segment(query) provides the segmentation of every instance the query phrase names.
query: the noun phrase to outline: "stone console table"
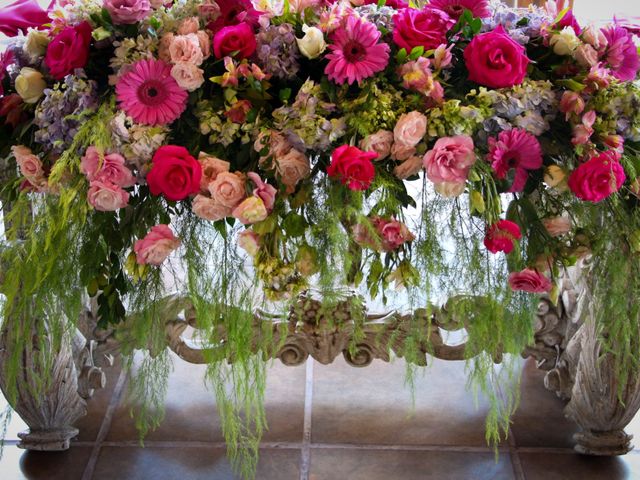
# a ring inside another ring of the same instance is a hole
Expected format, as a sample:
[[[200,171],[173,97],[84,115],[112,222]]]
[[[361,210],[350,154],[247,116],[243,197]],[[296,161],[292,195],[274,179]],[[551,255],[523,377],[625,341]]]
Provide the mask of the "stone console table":
[[[534,356],[540,369],[546,370],[545,387],[568,401],[564,413],[579,425],[582,431],[575,435],[576,452],[593,455],[621,455],[631,450],[631,437],[623,431],[640,407],[640,379],[633,377],[621,390],[614,375],[612,357],[601,351],[598,334],[589,314],[589,297],[580,268],[574,267],[566,272],[560,283],[560,297],[556,306],[546,297],[542,298],[535,316],[535,343],[523,352],[523,357]],[[429,315],[426,310],[417,310],[408,316],[393,312],[381,315],[370,314],[362,304],[351,300],[340,303],[330,312],[320,310],[320,303],[313,293],[305,292],[299,296],[288,316],[274,316],[261,311],[254,312],[256,339],[266,327],[272,331],[274,349],[260,353],[267,358],[276,358],[286,365],[300,365],[310,356],[322,364],[330,364],[340,354],[353,367],[366,367],[375,359],[389,361],[391,352],[401,357],[405,342],[410,339],[410,328],[419,327],[430,334],[417,345],[419,354],[411,360],[420,365],[427,365],[427,353],[443,360],[462,360],[480,352],[467,352],[465,344],[453,346],[445,344],[440,332],[459,330],[465,326],[465,319],[454,318],[449,312],[454,302],[475,302],[483,299],[469,296],[456,297]],[[37,450],[65,450],[78,431],[72,426],[77,419],[86,414],[86,402],[90,401],[93,391],[105,385],[104,368],[108,368],[120,347],[110,332],[96,328],[92,312],[87,310],[80,320],[74,337],[58,351],[53,369],[53,381],[44,398],[37,400],[30,395],[30,375],[37,349],[23,352],[23,369],[18,379],[18,399],[12,406],[29,427],[29,431],[20,434],[22,448]],[[215,347],[202,345],[182,335],[189,326],[197,328],[194,311],[184,298],[170,297],[167,311],[184,311],[183,315],[165,320],[167,347],[188,363],[203,363],[217,353]],[[6,344],[6,334],[0,334],[0,364],[13,348]],[[0,386],[5,391],[7,379],[0,370]]]

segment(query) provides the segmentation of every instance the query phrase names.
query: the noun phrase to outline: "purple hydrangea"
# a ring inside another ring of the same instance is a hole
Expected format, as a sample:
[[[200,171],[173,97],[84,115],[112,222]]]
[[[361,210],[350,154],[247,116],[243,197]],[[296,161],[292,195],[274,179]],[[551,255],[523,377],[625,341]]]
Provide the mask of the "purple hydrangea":
[[[533,38],[539,37],[543,25],[552,23],[554,19],[543,9],[539,7],[532,6],[527,9],[512,8],[501,2],[493,2],[490,6],[492,14],[491,16],[483,20],[483,31],[491,31],[501,24],[508,31],[511,37],[519,43],[523,45],[527,43]]]
[[[44,98],[37,108],[35,114],[35,123],[38,129],[35,134],[35,141],[42,144],[55,153],[60,153],[69,147],[80,126],[85,118],[93,113],[98,106],[97,89],[97,82],[87,79],[83,70],[76,70],[74,74],[66,76],[62,82],[58,83],[51,89],[45,89]]]
[[[280,25],[271,25],[257,35],[257,54],[260,65],[264,71],[275,77],[283,79],[290,79],[296,76],[299,70],[299,52],[293,27],[289,24],[284,24]]]

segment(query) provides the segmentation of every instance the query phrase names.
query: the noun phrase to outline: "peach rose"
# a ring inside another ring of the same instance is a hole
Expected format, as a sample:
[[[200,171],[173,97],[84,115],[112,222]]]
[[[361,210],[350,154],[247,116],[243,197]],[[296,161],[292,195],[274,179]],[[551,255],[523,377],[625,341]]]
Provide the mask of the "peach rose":
[[[360,141],[359,146],[362,151],[375,151],[379,156],[374,160],[379,161],[384,159],[390,155],[394,137],[393,132],[385,130],[378,130],[376,133],[369,135]]]
[[[90,183],[90,186],[88,192],[88,203],[98,211],[114,211],[125,207],[128,203],[129,197],[129,193],[125,191],[120,187],[112,183],[99,180],[95,180]]]
[[[163,224],[159,224],[151,228],[150,232],[142,239],[136,241],[134,245],[134,251],[136,255],[136,260],[138,264],[144,265],[146,264],[158,266],[168,257],[170,253],[179,247],[181,242],[173,233],[167,225]]]
[[[188,17],[183,20],[180,25],[177,33],[180,35],[185,35],[193,33],[197,33],[200,27],[199,21],[197,17]]]
[[[158,55],[159,59],[160,59],[166,63],[171,63],[171,58],[170,47],[173,42],[175,37],[174,33],[169,32],[164,34],[160,39],[158,50]]]
[[[264,220],[268,217],[268,212],[262,199],[258,197],[252,196],[247,198],[243,201],[232,211],[232,215],[246,225],[256,223]]]
[[[571,220],[566,217],[558,216],[560,217],[555,217],[542,219],[542,222],[545,228],[552,237],[556,237],[561,236],[571,231],[572,225]]]
[[[394,129],[394,140],[395,142],[407,147],[414,147],[422,140],[426,133],[427,127],[427,119],[425,115],[417,111],[412,111],[412,112],[401,115]]]
[[[415,146],[408,146],[397,142],[392,145],[391,151],[391,158],[398,161],[402,161],[406,160],[415,154],[416,150]]]
[[[194,214],[200,218],[211,221],[216,221],[221,220],[231,215],[231,209],[218,203],[214,200],[204,195],[198,194],[194,199],[192,203],[192,210]]]
[[[201,185],[201,190],[207,193],[209,184],[214,181],[219,173],[224,172],[228,172],[230,168],[230,163],[215,157],[209,155],[204,152],[200,152],[198,159],[201,165],[202,170]]]
[[[413,156],[394,168],[393,172],[396,177],[403,180],[407,178],[417,174],[421,170],[423,165],[423,161],[421,157]]]
[[[209,34],[206,32],[201,30],[195,33],[198,38],[200,47],[202,52],[205,59],[211,55],[211,40]]]
[[[193,34],[181,35],[175,36],[169,46],[169,52],[172,63],[186,62],[197,66],[201,65],[204,59],[204,55],[200,47],[200,42],[197,35],[192,33]]]
[[[250,230],[244,230],[238,234],[237,240],[238,246],[242,248],[252,257],[256,256],[260,248],[260,237],[254,232]]]
[[[287,188],[287,193],[292,193],[300,180],[307,177],[311,172],[309,158],[303,153],[295,149],[291,149],[289,152],[282,156],[276,157],[276,168],[281,177],[282,182]]]
[[[221,172],[216,176],[215,180],[208,185],[208,189],[213,199],[220,205],[233,209],[246,197],[245,180],[241,174],[226,172]]]
[[[598,64],[598,53],[591,45],[585,44],[581,44],[573,53],[574,57],[579,64],[584,67],[592,67]]]
[[[11,147],[12,152],[20,169],[20,173],[35,187],[40,188],[46,186],[47,182],[44,172],[41,160],[27,147],[20,145]]]
[[[203,70],[191,63],[185,62],[177,62],[171,69],[171,75],[182,89],[192,92],[198,89],[204,82]]]

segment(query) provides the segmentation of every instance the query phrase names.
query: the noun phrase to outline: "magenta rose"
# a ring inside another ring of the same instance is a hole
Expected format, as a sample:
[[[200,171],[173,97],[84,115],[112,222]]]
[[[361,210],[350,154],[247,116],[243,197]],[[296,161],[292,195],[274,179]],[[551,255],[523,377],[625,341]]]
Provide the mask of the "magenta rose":
[[[138,22],[147,17],[151,10],[151,6],[149,0],[104,0],[103,5],[110,15],[114,24],[133,24]]]
[[[230,55],[237,51],[236,58],[243,59],[251,56],[256,51],[256,39],[252,27],[246,23],[239,23],[241,24],[225,27],[216,33],[213,40],[214,55],[218,58],[222,58]]]
[[[525,269],[519,272],[514,272],[509,275],[508,280],[511,289],[515,291],[524,291],[530,293],[545,293],[550,291],[552,286],[551,282],[547,277],[536,270],[530,269]]]
[[[375,169],[372,162],[379,155],[375,152],[369,151],[365,152],[356,147],[347,145],[344,145],[335,149],[331,158],[331,163],[327,169],[327,174],[331,177],[336,177],[340,179],[342,183],[347,185],[350,190],[364,190],[368,189],[375,176]]]
[[[89,23],[85,21],[73,27],[66,27],[57,35],[53,39],[48,45],[44,61],[52,77],[59,80],[71,73],[77,68],[83,68],[86,64],[88,60],[92,29]]]
[[[464,51],[464,57],[470,80],[484,86],[495,88],[503,88],[521,84],[526,76],[529,60],[526,54],[525,48],[511,38],[501,25],[492,31],[476,35]]]
[[[568,186],[575,195],[582,200],[593,202],[600,202],[621,188],[626,178],[624,170],[620,162],[620,153],[613,150],[609,150],[598,155],[590,159],[575,169],[571,174],[568,181]]]
[[[181,242],[174,234],[168,226],[164,224],[160,224],[151,228],[148,234],[142,239],[136,241],[134,245],[134,251],[136,255],[136,260],[138,264],[144,265],[146,264],[158,266],[168,257],[171,252],[179,247]]]
[[[410,8],[403,9],[393,17],[394,26],[393,37],[394,42],[401,48],[405,48],[408,53],[415,47],[421,46],[428,50],[435,49],[440,45],[446,43],[446,33],[456,23],[445,12],[434,8],[426,7],[421,10]]]
[[[202,173],[201,165],[183,146],[166,145],[159,148],[155,153],[152,160],[152,167],[147,176],[147,182],[152,195],[163,195],[168,199],[174,201],[182,200],[191,195],[199,192]]]

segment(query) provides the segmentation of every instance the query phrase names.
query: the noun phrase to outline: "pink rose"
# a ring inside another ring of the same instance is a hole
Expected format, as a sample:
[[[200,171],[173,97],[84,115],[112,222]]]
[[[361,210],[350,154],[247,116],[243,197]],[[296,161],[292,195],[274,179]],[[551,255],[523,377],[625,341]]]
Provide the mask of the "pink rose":
[[[427,119],[425,115],[416,111],[412,111],[412,112],[401,115],[394,129],[394,142],[407,147],[415,147],[425,136],[427,128]]]
[[[517,291],[524,291],[530,293],[545,293],[551,291],[552,284],[548,278],[536,270],[530,269],[525,269],[520,272],[514,272],[509,275],[508,281],[512,290]]]
[[[204,82],[203,70],[191,63],[185,62],[177,62],[171,69],[171,76],[175,79],[177,84],[183,89],[192,92],[198,89]]]
[[[178,29],[178,34],[181,35],[193,34],[197,33],[200,28],[199,18],[195,17],[188,17],[182,21]]]
[[[231,56],[234,52],[238,52],[236,58],[241,59],[248,58],[255,52],[257,44],[253,29],[248,23],[240,23],[239,24],[224,27],[215,34],[213,42],[213,47],[216,58],[222,58],[227,56]]]
[[[85,21],[73,27],[66,27],[57,35],[53,39],[47,47],[44,62],[48,68],[52,77],[57,80],[61,80],[76,69],[85,67],[88,60],[92,29],[89,23]]]
[[[151,6],[148,0],[104,0],[103,3],[104,8],[108,11],[114,24],[134,24],[146,18],[150,12]]]
[[[198,36],[195,34],[189,34],[185,35],[179,35],[174,37],[169,47],[169,52],[172,64],[181,62],[190,63],[197,66],[201,65],[204,59],[204,55],[200,47],[200,42]]]
[[[447,43],[446,35],[448,31],[455,23],[444,11],[426,7],[421,10],[410,8],[403,9],[396,14],[393,18],[394,26],[393,35],[393,39],[399,48],[404,48],[407,52],[411,52],[414,47],[422,46],[426,50],[436,49],[439,45]]]
[[[255,183],[256,187],[253,191],[253,195],[262,199],[266,208],[268,212],[272,211],[275,203],[275,199],[277,192],[276,188],[271,185],[266,183],[261,179],[257,173],[253,172],[248,172],[247,177]]]
[[[521,84],[526,76],[529,60],[526,54],[525,48],[513,40],[501,25],[492,31],[476,35],[464,51],[464,58],[469,74],[469,80],[491,88],[503,88]]]
[[[373,151],[379,155],[375,160],[377,161],[382,160],[389,156],[393,142],[393,132],[386,130],[380,130],[375,133],[367,136],[359,142],[359,147],[365,151]]]
[[[559,110],[563,113],[565,113],[565,120],[568,121],[571,116],[571,114],[580,115],[583,111],[585,107],[585,102],[580,94],[572,91],[565,91],[561,99],[559,106]]]
[[[113,153],[105,155],[100,153],[94,146],[89,146],[82,158],[80,167],[81,171],[87,178],[91,182],[95,180],[99,180],[104,183],[111,183],[121,187],[131,187],[136,183],[135,178],[130,169],[125,166],[125,158],[116,153]]]
[[[209,184],[214,181],[219,173],[224,172],[228,172],[230,168],[230,163],[202,152],[199,153],[198,161],[201,165],[202,171],[202,175],[200,187],[203,192],[207,192]]]
[[[541,220],[543,224],[550,236],[555,237],[561,236],[571,231],[572,226],[571,219],[567,217],[559,216],[560,217],[545,218]]]
[[[255,257],[259,251],[260,247],[260,237],[254,232],[250,230],[244,230],[238,234],[237,239],[238,246],[244,249],[251,257]]]
[[[588,160],[576,168],[571,174],[568,181],[568,185],[572,192],[581,200],[593,202],[600,202],[621,188],[626,178],[624,170],[619,161],[621,157],[620,153],[614,150],[609,150],[598,155]]]
[[[418,156],[413,156],[394,168],[393,172],[396,177],[404,180],[410,177],[419,173],[422,168],[423,164],[423,159]]]
[[[194,199],[192,203],[192,210],[194,214],[200,218],[211,221],[218,221],[230,216],[232,209],[216,202],[216,201],[204,195],[198,194]]]
[[[375,218],[372,221],[375,227],[382,239],[382,249],[385,251],[392,251],[396,250],[405,243],[413,241],[415,237],[404,224],[392,218],[390,219]]]
[[[47,183],[41,160],[28,148],[24,146],[12,146],[11,149],[13,154],[20,169],[21,174],[34,186],[39,189],[45,187]]]
[[[226,172],[219,172],[214,181],[209,184],[208,188],[212,198],[219,204],[232,209],[236,207],[246,196],[245,180],[241,174]]]
[[[282,182],[286,187],[287,193],[292,193],[295,189],[296,185],[303,179],[309,176],[311,171],[309,159],[306,154],[295,149],[291,148],[287,153],[281,156],[276,156],[275,161],[276,169],[280,176]],[[278,144],[274,148],[284,147]]]
[[[264,220],[268,217],[268,212],[264,203],[260,197],[250,196],[244,200],[233,210],[232,215],[246,225],[256,223]]]
[[[125,191],[119,186],[109,182],[104,182],[100,180],[93,180],[90,184],[88,192],[88,203],[98,211],[114,211],[125,207],[128,203],[129,197],[129,193]]]
[[[143,265],[147,264],[158,266],[169,256],[169,254],[180,246],[180,240],[176,237],[168,226],[164,224],[160,224],[151,228],[150,232],[142,239],[136,241],[134,245],[134,251],[136,255],[136,260],[138,264]]]
[[[423,161],[427,176],[429,180],[436,184],[443,183],[465,183],[470,169],[476,160],[472,138],[466,135],[461,135],[452,137],[446,137],[438,139],[432,149],[425,154]]]

